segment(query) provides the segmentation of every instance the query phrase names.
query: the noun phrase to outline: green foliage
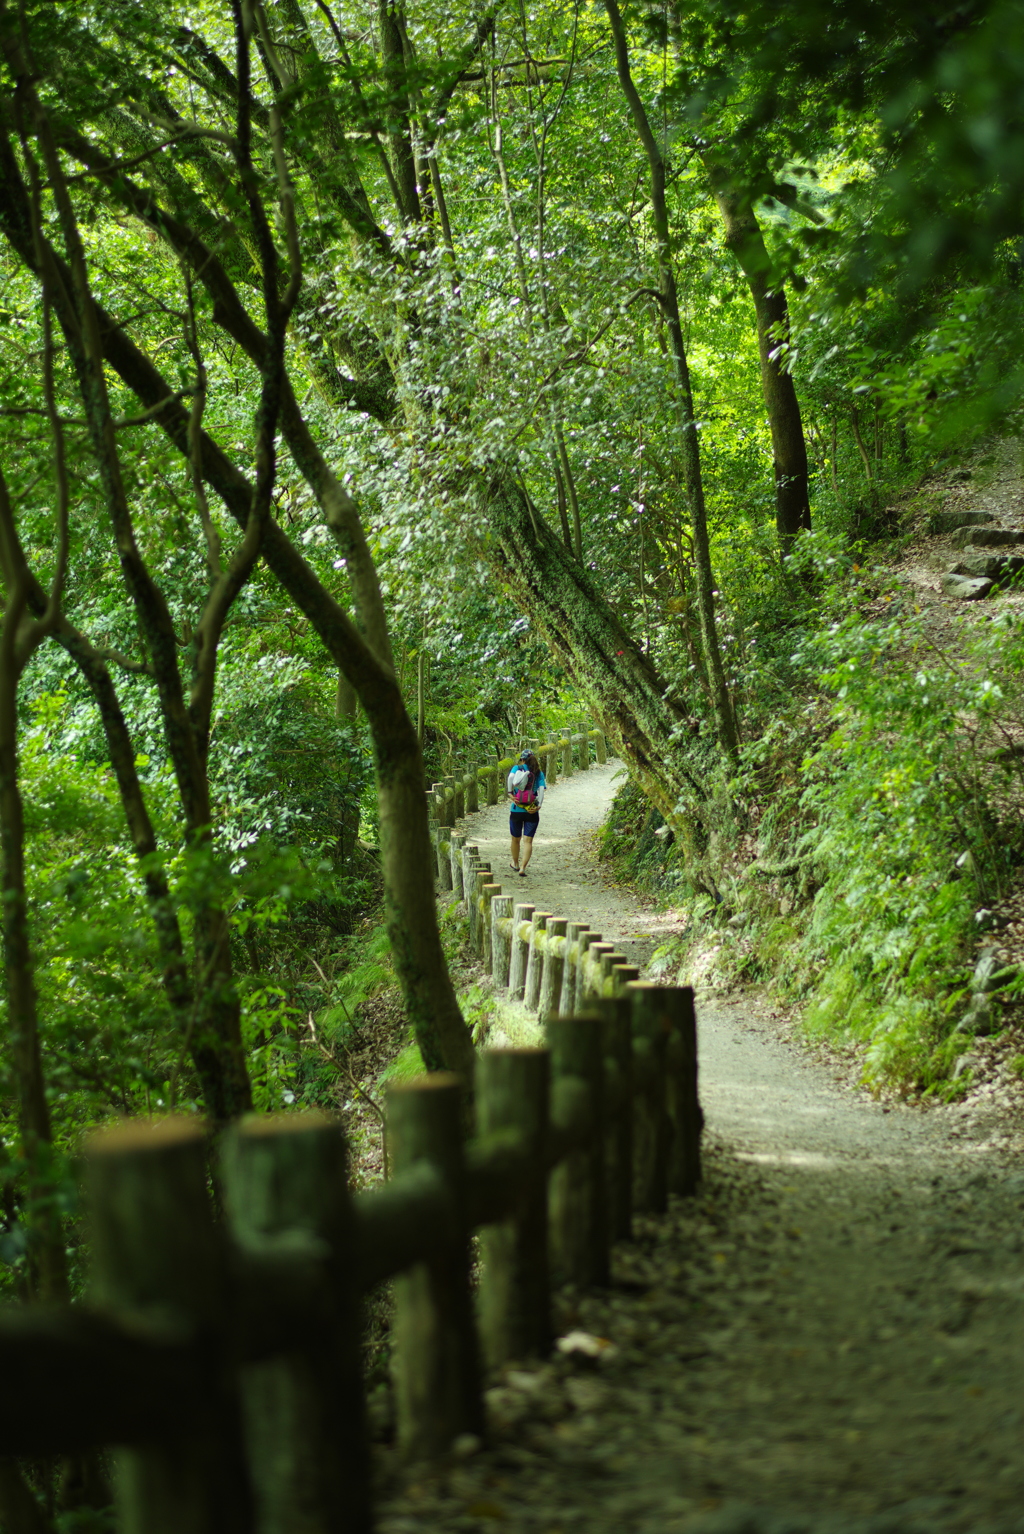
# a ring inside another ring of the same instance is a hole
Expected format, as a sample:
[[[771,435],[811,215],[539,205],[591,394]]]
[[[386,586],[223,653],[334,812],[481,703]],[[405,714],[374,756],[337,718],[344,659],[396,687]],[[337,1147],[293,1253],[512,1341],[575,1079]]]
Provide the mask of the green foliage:
[[[1003,610],[977,634],[963,635],[963,650],[950,656],[937,649],[917,622],[865,623],[855,614],[807,643],[800,663],[821,666],[820,681],[834,699],[831,735],[803,762],[792,850],[805,860],[817,889],[804,931],[790,955],[790,985],[810,997],[810,1028],[844,1032],[867,1041],[866,1068],[871,1077],[893,1076],[929,1084],[946,1071],[951,1059],[946,1045],[976,935],[1019,864],[1024,849],[1014,756],[1004,751],[1009,729],[1017,724],[1020,671],[1024,665],[1024,626],[1015,611]]]

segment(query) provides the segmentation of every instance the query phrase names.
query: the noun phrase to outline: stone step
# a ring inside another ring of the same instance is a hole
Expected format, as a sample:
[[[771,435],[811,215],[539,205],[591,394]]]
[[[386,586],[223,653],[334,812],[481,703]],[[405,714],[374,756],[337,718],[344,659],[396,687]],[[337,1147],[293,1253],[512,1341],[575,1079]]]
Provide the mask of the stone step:
[[[954,511],[935,511],[929,518],[928,529],[933,534],[949,533],[961,528],[978,526],[995,520],[993,514],[978,510],[958,510]]]
[[[958,600],[969,601],[983,600],[992,592],[995,583],[990,579],[965,577],[951,572],[943,575],[941,583],[943,592],[948,596]]]
[[[1024,533],[998,528],[967,528],[956,530],[949,541],[956,548],[977,547],[1016,546],[1024,546]]]
[[[985,554],[966,554],[952,569],[953,574],[996,581],[1006,581],[1020,575],[1024,570],[1024,557],[1019,555]]]

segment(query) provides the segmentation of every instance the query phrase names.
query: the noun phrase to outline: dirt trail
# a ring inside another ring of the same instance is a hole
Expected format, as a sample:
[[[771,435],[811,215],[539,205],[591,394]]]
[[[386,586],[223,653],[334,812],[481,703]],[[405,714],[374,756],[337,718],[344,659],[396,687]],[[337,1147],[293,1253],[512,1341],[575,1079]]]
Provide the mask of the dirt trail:
[[[758,1001],[745,998],[698,1004],[701,1093],[708,1121],[705,1185],[696,1200],[676,1201],[665,1219],[637,1221],[637,1241],[616,1249],[613,1288],[601,1294],[560,1296],[559,1330],[581,1329],[609,1342],[596,1363],[574,1355],[507,1371],[489,1392],[493,1442],[428,1475],[384,1470],[392,1489],[380,1522],[385,1534],[503,1528],[549,1534],[579,1529],[650,1534],[775,1534],[1024,1530],[1024,1265],[1021,1236],[1024,1166],[990,1124],[941,1109],[885,1108],[837,1081],[833,1070],[781,1035]],[[535,904],[589,921],[610,937],[649,946],[658,923],[604,883],[587,849],[613,790],[611,767],[560,783],[547,799],[534,869],[524,881]],[[493,809],[476,821],[476,839],[508,854]]]

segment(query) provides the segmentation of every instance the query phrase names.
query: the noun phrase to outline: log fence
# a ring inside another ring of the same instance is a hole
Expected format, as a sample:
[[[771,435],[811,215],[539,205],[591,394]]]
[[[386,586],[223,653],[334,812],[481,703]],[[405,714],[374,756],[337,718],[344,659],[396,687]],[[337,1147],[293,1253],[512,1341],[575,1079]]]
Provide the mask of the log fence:
[[[345,1140],[335,1119],[315,1113],[249,1117],[212,1144],[202,1123],[181,1117],[114,1128],[92,1137],[83,1160],[91,1265],[90,1302],[68,1308],[13,1307],[0,1310],[0,1455],[45,1456],[114,1448],[120,1534],[368,1534],[374,1524],[361,1348],[361,1302],[380,1283],[394,1281],[392,1370],[399,1451],[412,1462],[436,1459],[466,1435],[486,1438],[483,1387],[488,1370],[551,1352],[553,1288],[608,1284],[612,1243],[630,1238],[634,1213],[662,1213],[671,1194],[692,1194],[701,1174],[696,1029],[692,990],[648,985],[597,933],[503,894],[472,844],[458,831],[446,838],[444,866],[467,900],[474,942],[497,978],[544,1014],[546,1047],[484,1050],[478,1058],[472,1139],[460,1081],[442,1072],[391,1086],[386,1103],[391,1181],[366,1193],[350,1193]],[[581,732],[565,754],[590,746],[595,732]]]
[[[399,1450],[413,1461],[437,1458],[464,1434],[485,1437],[484,1371],[550,1352],[553,1286],[607,1284],[611,1243],[629,1236],[634,1212],[664,1211],[670,1192],[692,1193],[700,1173],[695,1023],[692,992],[630,982],[580,1015],[548,1017],[545,1048],[484,1050],[478,1061],[475,1138],[465,1140],[465,1108],[460,1081],[442,1072],[392,1087],[387,1098],[392,1181],[364,1194],[349,1193],[344,1140],[336,1121],[320,1113],[253,1117],[230,1129],[220,1142],[211,1192],[210,1145],[202,1124],[182,1117],[115,1128],[93,1137],[84,1159],[92,1266],[91,1302],[65,1309],[11,1306],[0,1312],[0,1453],[38,1457],[116,1445],[119,1527],[124,1533],[364,1534],[373,1527],[365,1407],[359,1355],[361,1297],[387,1279],[395,1280],[392,1364]],[[478,1230],[480,1262],[474,1293],[472,1237]]]

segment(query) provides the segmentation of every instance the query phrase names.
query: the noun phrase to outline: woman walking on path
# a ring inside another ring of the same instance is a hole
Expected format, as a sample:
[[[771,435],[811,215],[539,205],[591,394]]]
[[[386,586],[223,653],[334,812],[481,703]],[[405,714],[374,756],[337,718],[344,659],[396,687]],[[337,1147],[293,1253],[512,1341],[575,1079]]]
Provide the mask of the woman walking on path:
[[[546,781],[538,759],[534,753],[526,750],[512,768],[507,778],[507,791],[511,800],[510,812],[511,868],[521,877],[525,877],[527,866],[532,855],[533,841],[539,822],[539,813],[546,787]]]

